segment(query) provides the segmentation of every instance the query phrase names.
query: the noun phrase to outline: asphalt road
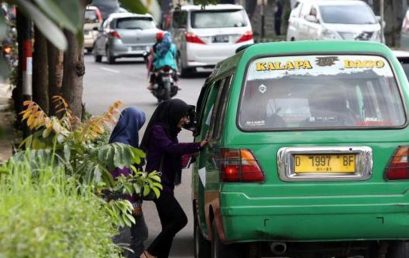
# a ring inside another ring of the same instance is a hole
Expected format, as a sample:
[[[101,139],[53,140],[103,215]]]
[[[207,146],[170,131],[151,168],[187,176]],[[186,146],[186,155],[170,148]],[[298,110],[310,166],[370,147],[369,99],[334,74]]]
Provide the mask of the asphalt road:
[[[156,99],[146,88],[148,84],[148,80],[145,65],[141,59],[118,59],[117,63],[113,65],[108,65],[103,57],[103,63],[95,63],[91,55],[85,55],[86,73],[84,77],[84,86],[83,99],[87,111],[94,115],[101,114],[116,100],[122,100],[124,107],[131,106],[136,106],[142,109],[146,114],[148,120],[157,105]],[[175,193],[189,219],[188,224],[183,230],[176,235],[171,252],[170,257],[174,258],[193,257],[193,222],[191,202],[191,180],[190,169],[185,169],[183,175],[182,184],[177,187]],[[175,97],[183,100],[189,104],[195,105],[202,86],[209,73],[203,71],[187,79],[180,79],[179,85],[182,89]],[[153,202],[146,201],[143,206],[145,218],[147,222],[149,230],[149,236],[147,246],[160,231],[160,224],[156,210]],[[193,140],[191,132],[184,130],[180,133],[179,140],[182,142],[188,142]],[[147,121],[139,134],[141,139],[147,123]]]

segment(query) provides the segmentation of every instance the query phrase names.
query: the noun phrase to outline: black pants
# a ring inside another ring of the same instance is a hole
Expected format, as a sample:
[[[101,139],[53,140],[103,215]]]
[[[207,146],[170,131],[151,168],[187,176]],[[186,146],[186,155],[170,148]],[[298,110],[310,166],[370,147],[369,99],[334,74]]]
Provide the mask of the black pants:
[[[162,227],[162,231],[158,235],[151,244],[148,249],[149,253],[160,258],[168,258],[174,237],[182,228],[186,226],[187,222],[187,216],[178,202],[175,198],[173,194],[166,192],[161,192],[159,199],[155,200],[156,207],[158,212]]]

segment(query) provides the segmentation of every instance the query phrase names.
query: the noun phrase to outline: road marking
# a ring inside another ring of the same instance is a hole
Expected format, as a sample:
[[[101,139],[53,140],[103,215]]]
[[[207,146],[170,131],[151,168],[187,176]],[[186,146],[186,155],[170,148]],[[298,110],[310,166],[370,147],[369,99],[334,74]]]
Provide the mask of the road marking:
[[[104,67],[100,67],[100,69],[110,72],[115,73],[120,73],[120,71],[108,68]]]

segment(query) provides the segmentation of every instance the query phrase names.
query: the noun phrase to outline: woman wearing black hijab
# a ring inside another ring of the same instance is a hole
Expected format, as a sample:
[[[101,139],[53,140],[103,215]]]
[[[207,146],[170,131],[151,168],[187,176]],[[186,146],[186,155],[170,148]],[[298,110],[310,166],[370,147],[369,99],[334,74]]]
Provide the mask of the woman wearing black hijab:
[[[179,99],[171,99],[160,104],[154,112],[149,122],[141,143],[141,148],[147,153],[146,162],[146,171],[160,171],[163,189],[158,199],[154,200],[162,226],[162,230],[141,257],[150,257],[167,258],[169,254],[175,234],[181,230],[187,223],[187,217],[179,203],[174,196],[174,186],[180,184],[182,165],[182,155],[195,153],[201,150],[207,144],[207,140],[199,143],[179,143],[177,137],[183,126],[189,123],[189,119],[188,114],[192,107]]]

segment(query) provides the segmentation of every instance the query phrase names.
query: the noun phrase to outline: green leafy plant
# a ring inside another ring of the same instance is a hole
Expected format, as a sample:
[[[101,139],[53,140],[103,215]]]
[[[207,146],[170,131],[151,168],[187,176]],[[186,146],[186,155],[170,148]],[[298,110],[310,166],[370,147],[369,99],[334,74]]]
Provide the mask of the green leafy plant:
[[[13,158],[20,161],[27,157],[32,167],[37,168],[38,160],[51,160],[54,167],[63,166],[66,174],[73,177],[81,184],[93,187],[94,191],[102,197],[104,192],[118,192],[131,195],[148,195],[152,190],[158,198],[162,188],[159,175],[155,172],[147,173],[138,170],[133,164],[140,164],[145,157],[145,153],[139,149],[120,143],[113,143],[109,144],[103,140],[109,125],[115,123],[115,116],[119,111],[121,103],[116,101],[102,116],[92,116],[82,122],[75,117],[62,97],[57,96],[52,99],[57,108],[57,116],[49,117],[34,101],[26,101],[24,104],[26,108],[21,114],[23,120],[32,131],[31,135],[24,139],[20,146],[30,151],[16,153]],[[132,215],[132,205],[126,200],[109,200],[108,206],[114,222],[122,226],[129,225],[134,222]],[[130,168],[132,172],[130,176],[113,180],[110,172],[116,168],[125,168]]]

